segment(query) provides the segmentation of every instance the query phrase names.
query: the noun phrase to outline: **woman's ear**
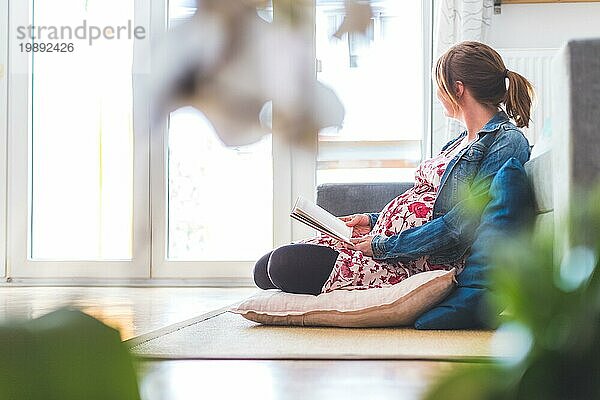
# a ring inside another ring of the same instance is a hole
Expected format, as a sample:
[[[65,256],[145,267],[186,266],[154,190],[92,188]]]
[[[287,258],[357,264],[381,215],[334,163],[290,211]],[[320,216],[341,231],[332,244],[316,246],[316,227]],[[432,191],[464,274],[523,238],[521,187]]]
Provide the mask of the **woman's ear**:
[[[462,81],[456,81],[454,87],[455,85],[455,94],[457,99],[460,100],[462,97],[464,93],[464,85]]]

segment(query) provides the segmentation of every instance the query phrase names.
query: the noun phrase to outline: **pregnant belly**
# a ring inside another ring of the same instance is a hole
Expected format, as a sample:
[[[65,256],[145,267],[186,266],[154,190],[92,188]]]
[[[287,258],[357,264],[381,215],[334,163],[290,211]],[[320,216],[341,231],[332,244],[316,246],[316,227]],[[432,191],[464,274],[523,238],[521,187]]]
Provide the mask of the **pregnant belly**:
[[[397,197],[388,203],[381,212],[377,221],[372,230],[373,235],[380,235],[391,236],[408,229],[420,226],[430,220],[432,215],[433,204],[435,200],[435,192],[426,192],[416,193],[412,190]]]

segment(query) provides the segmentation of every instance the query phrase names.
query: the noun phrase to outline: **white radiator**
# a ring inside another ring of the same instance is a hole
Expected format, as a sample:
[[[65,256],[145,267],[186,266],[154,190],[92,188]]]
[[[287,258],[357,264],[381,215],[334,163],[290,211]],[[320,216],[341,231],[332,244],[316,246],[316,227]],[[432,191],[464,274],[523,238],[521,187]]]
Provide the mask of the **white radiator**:
[[[503,58],[507,68],[521,74],[533,84],[536,94],[533,106],[532,120],[528,129],[523,129],[529,141],[532,145],[538,141],[550,128],[551,114],[551,62],[558,49],[498,49],[499,53]]]

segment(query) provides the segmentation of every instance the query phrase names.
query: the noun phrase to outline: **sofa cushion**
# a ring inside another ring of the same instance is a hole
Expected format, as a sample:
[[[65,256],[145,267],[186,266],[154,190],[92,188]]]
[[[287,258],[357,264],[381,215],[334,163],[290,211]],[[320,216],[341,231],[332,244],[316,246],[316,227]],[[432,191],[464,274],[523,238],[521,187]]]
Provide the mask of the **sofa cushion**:
[[[498,315],[501,310],[492,308],[492,304],[487,301],[489,287],[488,276],[491,268],[490,255],[496,243],[500,243],[506,236],[532,224],[535,215],[533,194],[529,180],[523,167],[517,159],[511,158],[498,171],[490,186],[490,199],[483,211],[480,224],[475,235],[475,239],[463,270],[457,277],[457,288],[442,302],[418,318],[415,322],[416,329],[450,329],[495,328],[493,315]]]
[[[274,289],[266,290],[229,309],[230,312],[240,314],[252,321],[272,325],[322,326],[349,327],[379,327],[412,325],[417,317],[447,296],[454,286],[455,269],[448,271],[443,270],[427,271],[414,275],[392,286],[365,290],[336,290],[316,296],[311,295],[287,293]]]

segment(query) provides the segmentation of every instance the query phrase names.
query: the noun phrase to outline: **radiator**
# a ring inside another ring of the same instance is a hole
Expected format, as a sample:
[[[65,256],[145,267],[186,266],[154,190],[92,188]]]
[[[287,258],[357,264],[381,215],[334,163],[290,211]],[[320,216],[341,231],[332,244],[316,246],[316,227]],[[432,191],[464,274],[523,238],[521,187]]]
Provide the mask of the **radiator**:
[[[550,132],[551,114],[551,64],[553,56],[557,53],[558,49],[498,49],[498,51],[503,58],[508,69],[518,72],[525,77],[533,84],[536,96],[533,105],[532,120],[529,128],[523,128],[523,131],[532,145]]]

